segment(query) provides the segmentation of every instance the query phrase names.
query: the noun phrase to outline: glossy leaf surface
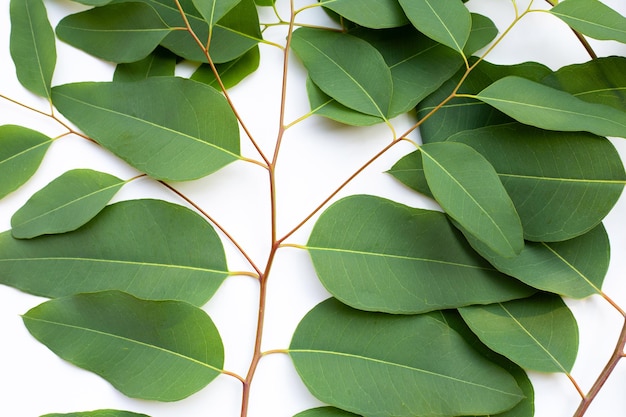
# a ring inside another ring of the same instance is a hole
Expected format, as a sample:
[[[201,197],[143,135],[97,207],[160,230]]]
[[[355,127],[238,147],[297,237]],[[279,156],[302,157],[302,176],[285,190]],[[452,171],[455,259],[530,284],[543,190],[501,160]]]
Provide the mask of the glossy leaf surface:
[[[40,417],[150,417],[144,414],[140,414],[127,411],[115,410],[109,409],[104,410],[89,411],[81,412],[77,412],[62,414],[55,413],[51,414],[47,414]]]
[[[523,231],[519,217],[512,202],[492,165],[476,151],[467,145],[451,142],[424,144],[420,149],[422,156],[425,177],[433,195],[449,216],[456,221],[467,231],[502,256],[511,257],[520,253],[523,247]]]
[[[11,32],[10,37],[10,53],[15,66],[18,79],[23,86],[32,92],[43,97],[49,98],[52,79],[56,62],[56,50],[54,33],[48,19],[46,10],[43,0],[11,0],[10,7]]]
[[[99,375],[108,381],[117,389],[129,397],[163,401],[176,401],[195,393],[220,375],[224,360],[224,353],[221,338],[212,320],[203,310],[180,301],[153,301],[141,300],[120,291],[107,291],[102,293],[81,294],[49,301],[30,310],[23,317],[24,323],[34,337],[63,359]]]
[[[12,233],[15,238],[31,238],[45,234],[63,233],[74,230],[86,223],[100,212],[125,182],[118,178],[105,173],[84,169],[77,169],[65,173],[34,194],[11,218]]]
[[[254,72],[258,68],[260,61],[260,53],[258,47],[254,47],[240,57],[230,62],[221,64],[216,64],[216,68],[225,87],[228,89],[236,85],[246,77]],[[220,86],[212,70],[208,64],[203,64],[192,74],[191,79],[197,81],[207,84],[219,90]]]
[[[585,102],[569,94],[520,77],[510,76],[499,80],[479,93],[477,98],[491,105],[522,123],[548,130],[571,131],[587,131],[602,136],[626,137],[626,113],[606,105]]]
[[[600,1],[594,0],[563,0],[549,11],[561,19],[575,30],[595,39],[608,40],[615,40],[626,44],[626,18],[619,13]]]
[[[53,102],[58,109],[89,136],[136,168],[157,179],[180,181],[200,178],[217,170],[239,158],[239,131],[236,119],[225,98],[211,87],[191,80],[172,77],[156,77],[137,82],[84,83],[68,84],[53,88]],[[172,117],[172,108],[177,109],[176,117]]]
[[[131,63],[119,64],[116,67],[112,81],[140,81],[150,77],[161,76],[175,76],[175,71],[177,58],[172,52],[158,46],[154,51],[145,58],[139,61]]]
[[[504,258],[494,253],[483,244],[468,236],[469,243],[486,259],[499,270],[506,274],[510,275],[535,288],[573,298],[584,298],[591,295],[600,293],[602,285],[608,269],[610,248],[608,237],[604,228],[601,223],[590,231],[578,237],[561,242],[526,242],[525,246],[520,255],[514,258]]]
[[[352,413],[332,407],[317,407],[319,408],[310,409],[297,414],[293,417],[360,417]]]
[[[388,111],[393,89],[391,73],[380,53],[373,46],[362,40],[350,35],[308,28],[300,28],[294,32],[292,44],[292,48],[302,61],[308,72],[309,76],[321,90],[335,99],[340,103],[348,107],[363,113],[384,118]]]
[[[487,346],[525,368],[543,372],[569,372],[574,364],[578,348],[578,328],[573,315],[559,296],[548,294],[538,294],[521,302],[513,301],[483,306],[472,306],[459,309],[462,316],[471,329]]]
[[[447,416],[497,413],[511,408],[521,400],[521,392],[513,378],[501,368],[486,360],[474,350],[452,329],[430,315],[399,316],[353,310],[333,298],[319,304],[302,319],[295,332],[288,351],[302,380],[314,396],[326,403],[354,413],[375,417],[390,416],[407,417],[416,415]]]
[[[501,301],[528,296],[533,292],[506,276],[497,273],[468,246],[464,238],[448,221],[445,215],[440,212],[411,208],[382,198],[370,196],[352,196],[339,201],[327,209],[315,224],[307,246],[318,276],[325,287],[340,301],[359,309],[397,313],[415,313],[476,303],[489,303],[497,299]]]
[[[358,25],[374,29],[378,29],[396,27],[402,26],[408,23],[407,17],[405,15],[397,0],[363,0],[356,2],[349,0],[321,0],[320,4],[344,17],[350,21],[357,23]]]
[[[170,32],[170,28],[165,24],[153,8],[146,4],[137,2],[138,3],[110,4],[74,14],[66,17],[59,22],[56,31],[58,37],[73,46],[102,59],[118,63],[133,62],[147,57]]]
[[[466,56],[470,56],[489,44],[493,40],[494,40],[498,33],[498,29],[492,20],[483,15],[475,13],[471,13],[472,25],[469,37],[464,48],[464,53]]]
[[[52,139],[36,131],[16,125],[4,125],[0,127],[0,177],[2,180],[0,183],[0,198],[1,198],[14,191],[22,185],[35,173],[51,143]]]
[[[44,236],[29,240],[17,240],[12,237],[10,232],[0,233],[0,283],[14,287],[26,292],[47,297],[58,297],[83,292],[92,292],[111,289],[118,289],[146,299],[173,299],[186,301],[196,305],[203,305],[216,291],[228,274],[224,252],[221,242],[211,226],[198,215],[183,207],[157,200],[132,200],[114,204],[105,208],[96,218],[75,232],[58,235]]]
[[[470,13],[461,0],[399,0],[400,4],[411,22],[418,30],[434,40],[451,48],[462,54],[463,54],[463,49],[469,37],[471,29],[472,21]]]
[[[599,224],[617,202],[626,183],[626,176],[620,156],[611,142],[604,138],[581,132],[560,132],[546,131],[514,123],[467,131],[453,136],[448,140],[467,144],[484,156],[493,166],[513,202],[522,222],[525,239],[535,241],[561,241],[583,234]]]

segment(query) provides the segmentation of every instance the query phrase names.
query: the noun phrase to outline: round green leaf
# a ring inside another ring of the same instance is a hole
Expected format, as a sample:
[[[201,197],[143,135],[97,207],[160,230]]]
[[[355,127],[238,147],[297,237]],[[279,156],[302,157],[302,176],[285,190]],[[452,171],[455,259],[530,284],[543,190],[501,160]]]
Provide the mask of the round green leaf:
[[[481,14],[471,13],[472,22],[472,26],[469,38],[464,48],[464,54],[469,56],[486,46],[498,35],[498,29],[493,21],[487,17]]]
[[[511,257],[520,253],[523,247],[523,232],[519,217],[511,200],[492,165],[480,154],[467,145],[451,142],[424,144],[420,149],[422,156],[425,176],[432,194],[448,215],[472,235],[498,253],[506,257]]]
[[[47,297],[59,297],[82,292],[92,292],[111,289],[122,290],[142,298],[183,300],[196,305],[203,305],[216,291],[228,274],[224,250],[219,238],[211,226],[197,214],[181,206],[157,200],[132,200],[109,205],[90,222],[72,233],[44,236],[29,240],[14,239],[9,232],[0,233],[0,283],[14,287],[26,292]]]
[[[124,184],[123,180],[105,173],[84,169],[79,169],[66,172],[33,195],[11,218],[12,233],[15,238],[31,238],[45,234],[63,233],[74,230],[86,223],[102,210],[109,201]]]
[[[573,29],[595,39],[606,40],[615,40],[626,44],[626,18],[619,13],[600,1],[594,0],[565,0],[560,2],[549,11],[554,15],[558,17],[566,23]]]
[[[28,311],[23,317],[24,323],[31,334],[61,358],[75,365],[100,375],[125,395],[136,398],[164,401],[175,401],[185,398],[201,389],[220,375],[224,360],[224,350],[220,335],[212,320],[203,310],[180,301],[153,301],[141,300],[120,291],[108,291],[100,293],[79,294],[46,302]]]
[[[444,416],[493,414],[510,409],[522,399],[521,392],[513,378],[506,372],[474,351],[457,333],[440,321],[428,315],[400,316],[354,310],[330,298],[319,304],[305,316],[297,327],[290,345],[289,352],[298,373],[312,394],[325,403],[355,413],[373,417],[393,416],[412,417],[417,415]]]
[[[128,82],[74,83],[53,88],[53,101],[58,110],[95,140],[139,170],[157,179],[177,181],[196,179],[210,174],[239,158],[239,127],[234,114],[223,95],[207,85],[190,80],[176,77],[154,77],[142,81]],[[172,117],[172,109],[176,109],[176,117]]]
[[[377,197],[360,195],[343,199],[328,208],[315,224],[307,246],[318,276],[325,287],[339,300],[358,309],[396,313],[415,313],[478,303],[490,303],[528,296],[533,292],[516,281],[498,273],[470,248],[464,238],[449,222],[444,214],[440,212],[412,208]]]
[[[397,0],[363,0],[356,2],[349,0],[320,0],[321,5],[335,12],[349,20],[356,23],[361,26],[377,29],[396,27],[403,26],[409,22],[405,15]]]
[[[319,408],[310,409],[297,414],[293,417],[358,417],[357,415],[332,407],[317,407]]]
[[[559,296],[541,293],[527,299],[489,305],[464,307],[459,310],[463,318],[475,334],[491,349],[505,356],[522,367],[542,372],[570,372],[574,363],[578,349],[578,328],[574,316]]]
[[[81,412],[76,412],[63,414],[55,413],[51,414],[47,414],[40,417],[150,417],[144,414],[140,414],[126,411],[107,409],[105,410],[101,410]]]
[[[0,127],[0,179],[0,198],[4,197],[17,189],[22,185],[35,173],[51,143],[52,139],[36,131],[16,125],[4,125]]]

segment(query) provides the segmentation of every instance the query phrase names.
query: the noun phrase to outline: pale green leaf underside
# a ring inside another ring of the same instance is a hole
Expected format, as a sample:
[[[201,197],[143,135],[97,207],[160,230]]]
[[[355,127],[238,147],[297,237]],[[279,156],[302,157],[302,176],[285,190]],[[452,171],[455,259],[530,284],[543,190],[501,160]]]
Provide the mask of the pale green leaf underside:
[[[306,246],[322,284],[337,298],[358,309],[396,313],[416,313],[477,303],[488,303],[524,297],[532,293],[516,281],[497,273],[469,247],[462,236],[448,221],[445,215],[439,212],[411,208],[379,197],[358,195],[343,199],[328,208],[316,223]]]
[[[98,214],[120,188],[124,185],[124,181],[109,174],[85,169],[79,169],[66,172],[33,195],[11,218],[12,233],[15,238],[31,238],[45,234],[63,233],[77,229]]]
[[[456,333],[447,326],[429,315],[399,316],[353,310],[332,298],[319,304],[303,318],[295,332],[289,348],[289,353],[301,378],[312,394],[325,403],[352,412],[373,417],[427,415],[431,416],[478,415],[497,413],[509,409],[521,400],[521,391],[510,375],[478,354]]]
[[[100,410],[80,412],[76,412],[60,414],[59,413],[47,414],[40,417],[149,417],[148,415],[135,413],[133,412],[117,410],[109,409]]]
[[[138,82],[83,83],[69,84],[53,88],[53,102],[58,109],[89,136],[139,170],[157,179],[180,181],[196,179],[210,174],[239,158],[239,128],[234,114],[224,97],[213,88],[191,80],[173,77],[154,77]],[[172,109],[176,109],[176,117],[172,117]]]
[[[558,17],[568,24],[571,28],[592,38],[603,40],[613,40],[626,43],[626,18],[602,2],[597,0],[565,0],[560,2],[554,7],[549,12]]]
[[[520,300],[483,306],[472,306],[459,309],[465,321],[484,343],[495,351],[507,357],[522,367],[542,372],[570,372],[574,363],[578,349],[578,329],[575,318],[560,297],[552,294],[538,294],[528,299]]]
[[[108,291],[98,293],[80,294],[49,301],[32,309],[23,316],[24,323],[32,335],[60,357],[80,367],[96,373],[108,381],[117,389],[129,397],[163,401],[177,401],[196,392],[220,375],[224,359],[223,345],[217,329],[208,315],[201,309],[180,301],[153,301],[141,300],[119,291]]]
[[[91,292],[112,289],[121,290],[145,299],[171,299],[182,300],[197,305],[203,305],[216,291],[228,274],[224,250],[218,236],[209,224],[198,215],[184,207],[156,200],[132,200],[114,204],[107,207],[89,223],[72,233],[44,236],[29,240],[13,239],[10,231],[0,234],[0,283],[14,287],[26,292],[48,297],[59,297],[82,292]]]

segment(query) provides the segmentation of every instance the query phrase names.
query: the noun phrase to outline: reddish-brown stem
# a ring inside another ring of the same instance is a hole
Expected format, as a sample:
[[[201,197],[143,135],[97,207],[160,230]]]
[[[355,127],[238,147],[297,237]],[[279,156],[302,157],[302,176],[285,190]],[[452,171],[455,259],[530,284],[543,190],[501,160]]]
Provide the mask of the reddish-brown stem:
[[[585,37],[579,32],[571,28],[572,31],[575,35],[581,44],[585,49],[592,59],[596,59],[599,58]],[[544,0],[553,7],[557,5],[557,0]]]

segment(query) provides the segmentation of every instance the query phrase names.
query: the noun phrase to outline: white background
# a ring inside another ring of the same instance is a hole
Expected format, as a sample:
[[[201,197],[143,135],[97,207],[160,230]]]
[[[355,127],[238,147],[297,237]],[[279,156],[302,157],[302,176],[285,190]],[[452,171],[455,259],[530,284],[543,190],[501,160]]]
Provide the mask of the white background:
[[[241,383],[223,375],[202,391],[180,402],[164,404],[127,399],[99,377],[64,362],[28,335],[19,316],[45,300],[0,285],[0,417],[36,417],[48,413],[113,408],[146,413],[153,417],[239,416]],[[391,140],[388,127],[350,128],[314,116],[287,131],[278,166],[278,198],[279,236],[290,230],[346,178]],[[263,168],[239,161],[205,179],[178,185],[180,189],[203,207],[237,239],[258,264],[264,264],[269,247],[269,215],[267,177]],[[271,276],[263,350],[286,348],[299,319],[315,304],[328,296],[317,280],[306,252],[286,247],[279,252]],[[491,62],[511,64],[534,59],[556,69],[560,66],[588,60],[586,53],[566,26],[546,13],[535,13],[525,18],[489,58]],[[248,276],[229,278],[206,307],[220,330],[226,347],[226,369],[245,376],[251,355],[257,307],[258,284]],[[9,229],[11,215],[34,193],[53,178],[72,168],[89,168],[105,171],[126,179],[137,173],[107,152],[80,138],[69,136],[54,142],[37,174],[19,190],[0,201],[0,231]],[[277,131],[282,54],[277,48],[261,45],[262,68],[231,91],[235,105],[264,151],[271,156]],[[249,417],[290,417],[299,411],[319,404],[302,385],[286,355],[276,354],[263,357],[253,385]],[[578,301],[567,300],[578,320],[581,334],[580,351],[573,374],[585,391],[590,387],[612,351],[621,326],[620,316],[598,297]],[[433,204],[408,191],[383,172],[413,147],[401,143],[355,180],[339,196],[361,193],[375,194],[414,206],[434,208]],[[625,227],[626,199],[624,195],[605,222],[611,240],[613,257],[603,289],[622,306],[626,308],[626,240]],[[536,417],[569,417],[578,405],[579,397],[565,376],[530,374],[536,388]],[[113,68],[58,41],[58,62],[53,85],[81,81],[110,81]],[[24,90],[18,83],[9,54],[9,0],[0,0],[0,93],[47,112],[47,103]],[[591,417],[626,416],[626,364],[621,362],[587,415]],[[44,132],[54,138],[65,131],[52,120],[0,99],[0,124],[18,124]],[[299,63],[293,58],[289,78],[287,123],[309,111],[304,88],[304,73]],[[502,31],[514,16],[510,0],[472,0],[469,7],[493,18]],[[115,200],[148,197],[157,197],[184,204],[151,180],[142,179],[125,186]],[[46,0],[53,26],[64,15],[83,8],[67,0]],[[600,55],[626,55],[626,46],[612,42],[592,42]],[[231,270],[250,270],[240,255],[224,240]],[[297,19],[301,22],[328,23],[320,10],[310,10]],[[284,28],[270,28],[265,34],[266,39],[284,43]],[[299,244],[306,242],[312,221],[287,241]],[[392,121],[400,133],[414,122],[406,115]],[[259,159],[243,134],[243,155]],[[626,3],[621,0],[605,1],[626,16]],[[626,160],[626,141],[614,141]],[[284,19],[288,16],[286,0],[278,0]],[[271,10],[263,9],[262,21],[272,21]],[[181,74],[188,74],[189,69],[181,68]],[[297,8],[308,3],[296,1]]]

